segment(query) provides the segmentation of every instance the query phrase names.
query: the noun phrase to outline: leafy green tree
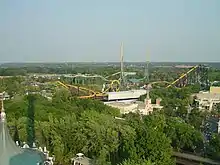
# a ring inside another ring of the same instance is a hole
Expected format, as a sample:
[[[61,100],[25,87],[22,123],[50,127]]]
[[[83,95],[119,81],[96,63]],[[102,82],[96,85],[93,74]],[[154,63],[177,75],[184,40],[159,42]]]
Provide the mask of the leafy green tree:
[[[156,165],[153,163],[150,162],[152,161],[141,160],[137,161],[131,160],[124,160],[126,161],[122,161],[124,162],[118,165]]]
[[[210,141],[209,142],[207,148],[207,155],[211,158],[220,160],[220,136],[217,134],[213,134]]]
[[[167,121],[167,125],[165,131],[166,135],[170,138],[172,142],[172,146],[177,150],[181,150],[193,152],[196,150],[199,150],[203,148],[203,137],[201,133],[193,128],[192,126],[186,123],[185,122],[185,121],[180,118],[176,118],[168,118]]]
[[[196,85],[192,85],[188,86],[188,89],[190,93],[199,93],[199,92],[201,88],[200,84],[194,84]]]
[[[192,109],[188,116],[188,123],[192,125],[192,126],[198,130],[200,130],[203,123],[208,114],[206,113],[208,112],[203,112],[196,108]]]
[[[144,159],[146,158],[159,165],[164,165],[169,164],[169,165],[173,163],[171,157],[172,153],[172,149],[170,145],[170,141],[163,132],[163,131],[165,124],[165,118],[159,114],[158,113],[145,117],[142,121],[141,119],[136,117],[135,122],[134,119],[129,121],[132,127],[135,128],[136,132],[135,149],[137,154],[136,157],[132,158],[134,160]]]
[[[123,151],[127,150],[128,155],[129,154],[128,150],[134,138],[135,132],[132,128],[128,127],[129,126],[121,127],[116,121],[112,115],[112,117],[108,115],[104,114],[101,114],[95,111],[90,111],[86,112],[83,112],[80,122],[83,126],[84,130],[80,130],[83,131],[79,134],[84,134],[85,137],[87,137],[86,142],[84,142],[84,145],[82,149],[83,152],[88,154],[89,155],[94,155],[99,164],[103,164],[103,165],[108,162],[116,162],[121,160],[124,156],[122,152],[120,151],[125,150]],[[121,144],[125,144],[122,147]]]
[[[195,146],[199,147],[201,134],[188,124],[184,123],[178,122],[171,117],[162,112],[157,112],[147,116],[143,116],[131,113],[124,116],[126,120],[121,120],[115,119],[115,116],[120,117],[119,109],[109,107],[96,100],[82,99],[74,98],[68,90],[62,89],[55,93],[52,102],[39,95],[34,95],[35,100],[33,103],[36,110],[34,114],[34,119],[35,135],[37,144],[41,146],[47,146],[51,153],[55,155],[57,163],[63,163],[64,165],[69,163],[70,158],[74,157],[76,153],[82,152],[87,156],[94,159],[98,165],[103,165],[110,164],[114,165],[122,163],[142,163],[148,160],[158,165],[170,165],[174,163],[172,159],[172,145],[174,149],[179,148],[183,150],[195,150]],[[28,130],[26,130],[27,118],[27,108],[30,107],[28,96],[23,97],[17,96],[12,100],[6,101],[5,107],[8,114],[9,125],[16,126],[18,130],[20,140],[24,142],[27,138]],[[176,111],[173,111],[173,116],[177,116]]]

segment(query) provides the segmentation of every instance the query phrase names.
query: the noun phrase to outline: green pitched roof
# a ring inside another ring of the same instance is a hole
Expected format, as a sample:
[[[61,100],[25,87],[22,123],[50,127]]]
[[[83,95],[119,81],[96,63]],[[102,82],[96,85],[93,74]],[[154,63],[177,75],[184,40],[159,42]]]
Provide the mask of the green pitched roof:
[[[9,163],[9,165],[37,165],[37,163],[42,163],[44,159],[44,156],[42,152],[37,151],[33,149],[23,149],[23,152],[10,158]]]
[[[136,79],[135,78],[127,80],[133,83],[139,83],[143,80],[141,79]]]

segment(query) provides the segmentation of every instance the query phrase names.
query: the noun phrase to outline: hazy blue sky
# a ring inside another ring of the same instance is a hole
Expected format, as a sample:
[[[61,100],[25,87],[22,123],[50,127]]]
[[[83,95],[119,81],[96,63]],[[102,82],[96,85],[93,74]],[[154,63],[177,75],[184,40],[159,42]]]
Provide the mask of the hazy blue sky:
[[[220,0],[0,0],[0,62],[38,62],[43,61],[47,62],[68,61],[118,61],[120,52],[120,41],[124,42],[124,57],[126,61],[146,61],[147,51],[150,55],[150,61],[220,61]]]

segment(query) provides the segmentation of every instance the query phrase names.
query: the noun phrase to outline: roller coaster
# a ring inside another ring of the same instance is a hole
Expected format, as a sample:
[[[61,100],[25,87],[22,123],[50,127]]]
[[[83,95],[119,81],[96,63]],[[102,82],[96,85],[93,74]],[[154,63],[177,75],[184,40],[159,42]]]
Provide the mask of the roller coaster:
[[[208,75],[208,67],[203,65],[197,65],[193,67],[188,71],[179,76],[177,79],[172,82],[164,81],[149,82],[150,85],[163,84],[165,85],[165,88],[175,87],[177,88],[181,88],[186,86],[190,84],[200,84],[203,89],[207,88],[209,86]],[[56,84],[62,86],[67,89],[74,89],[78,91],[78,93],[81,92],[87,93],[89,94],[83,96],[79,96],[79,98],[99,98],[108,97],[107,92],[111,91],[118,92],[120,89],[120,79],[116,80],[109,80],[108,78],[111,76],[106,77],[105,77],[98,75],[84,75],[80,74],[76,75],[68,75],[64,77],[74,79],[76,84],[76,78],[99,78],[108,83],[109,84],[103,84],[102,92],[98,92],[94,90],[83,87],[79,85],[72,85],[66,84],[60,81],[56,81]],[[111,75],[112,76],[119,74],[121,73],[119,72],[116,73]],[[129,73],[126,75],[134,75],[134,73]]]
[[[80,96],[78,97],[81,98],[100,98],[107,97],[107,92],[117,92],[120,90],[121,80],[121,79],[110,80],[107,78],[118,75],[122,72],[118,72],[106,77],[104,77],[100,75],[79,74],[75,75],[65,75],[64,74],[63,79],[68,79],[72,81],[70,82],[74,81],[74,84],[79,84],[80,79],[82,80],[83,77],[82,85],[83,84],[85,79],[90,79],[99,78],[106,83],[103,84],[103,86],[101,92],[98,92],[94,90],[79,86],[80,85],[74,85],[66,84],[60,81],[55,81],[54,83],[55,85],[59,85],[67,89],[71,89],[70,90],[74,89],[78,91],[77,93],[79,94],[79,92],[88,93],[88,95]],[[133,75],[137,74],[134,72],[124,72],[124,76]]]
[[[79,96],[79,98],[93,98],[97,95],[100,93],[98,93],[93,90],[86,88],[78,86],[73,85],[65,84],[60,81],[59,81],[54,82],[58,85],[60,85],[67,89],[72,89],[73,88],[78,90],[78,94],[80,90],[81,91],[84,91],[82,92],[86,91],[90,94],[89,95],[83,96]],[[103,94],[102,96],[104,96]]]
[[[98,92],[94,90],[83,87],[77,86],[76,85],[64,84],[64,83],[60,81],[56,81],[55,84],[60,85],[67,89],[76,89],[78,92],[77,91],[78,95],[80,91],[84,92],[89,93],[89,95],[81,96],[78,97],[81,98],[100,98],[107,97],[107,96],[106,92],[109,91],[110,88],[114,88],[114,83],[120,84],[121,83],[117,80],[112,80],[110,86],[108,88],[101,92]],[[116,87],[117,89],[115,90],[116,92],[120,90],[118,89],[120,88]]]
[[[168,88],[172,86],[175,86],[180,88],[190,84],[200,84],[202,89],[207,89],[205,88],[209,87],[210,83],[208,79],[208,67],[204,65],[197,65],[195,66],[185,73],[184,73],[178,78],[174,81],[170,83],[167,87]]]

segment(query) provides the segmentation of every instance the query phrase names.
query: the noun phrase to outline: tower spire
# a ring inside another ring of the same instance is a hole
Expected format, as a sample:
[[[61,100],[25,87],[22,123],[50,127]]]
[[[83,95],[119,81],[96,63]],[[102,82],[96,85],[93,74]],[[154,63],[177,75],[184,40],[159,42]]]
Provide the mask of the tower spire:
[[[0,121],[3,122],[6,120],[6,115],[4,107],[3,97],[1,100],[1,110],[0,117]]]
[[[4,107],[4,103],[2,98],[1,100],[1,112],[5,112]]]
[[[147,58],[145,68],[145,79],[146,83],[149,83],[149,66],[150,60],[149,59],[149,55],[147,52]]]
[[[121,84],[123,87],[124,83],[124,46],[123,42],[121,42],[120,55],[121,70]]]

